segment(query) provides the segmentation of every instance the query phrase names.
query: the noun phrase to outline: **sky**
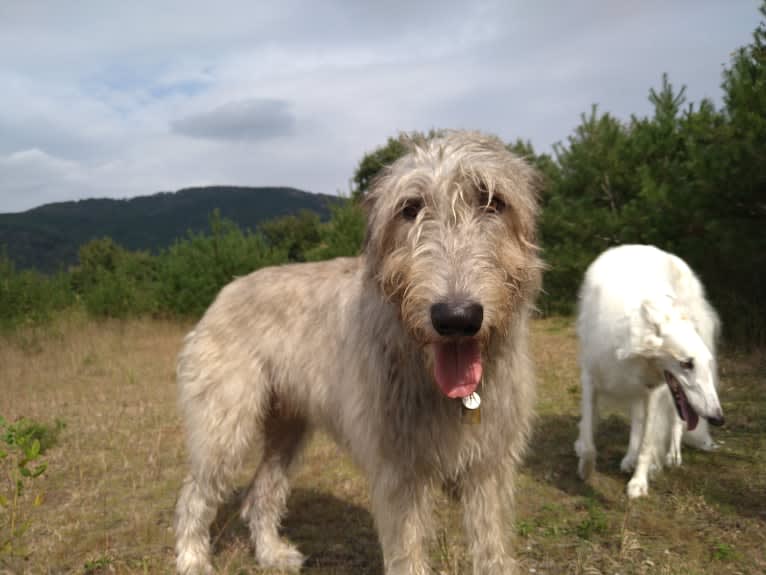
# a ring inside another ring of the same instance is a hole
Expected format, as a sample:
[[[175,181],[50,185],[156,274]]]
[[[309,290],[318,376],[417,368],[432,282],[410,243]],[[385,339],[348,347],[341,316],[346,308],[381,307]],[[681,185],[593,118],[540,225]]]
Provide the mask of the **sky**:
[[[686,85],[690,102],[708,98],[721,104],[721,73],[736,48],[749,43],[760,18],[757,0],[501,0],[494,1],[306,0],[200,2],[192,1],[0,1],[0,212],[19,212],[44,203],[93,197],[128,197],[203,185],[289,186],[320,193],[348,193],[353,172],[361,157],[401,131],[437,128],[476,129],[510,140],[529,139],[537,151],[550,151],[552,143],[566,140],[593,103],[622,119],[649,113],[648,93],[666,71],[675,86]]]

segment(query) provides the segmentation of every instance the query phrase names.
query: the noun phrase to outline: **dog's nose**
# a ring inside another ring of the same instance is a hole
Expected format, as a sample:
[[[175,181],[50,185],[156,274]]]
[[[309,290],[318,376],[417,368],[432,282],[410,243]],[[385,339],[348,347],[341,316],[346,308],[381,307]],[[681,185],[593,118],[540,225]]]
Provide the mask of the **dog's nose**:
[[[430,309],[432,324],[437,333],[443,336],[474,336],[481,327],[483,319],[483,308],[481,304],[469,301],[458,301],[456,302],[444,302],[433,304]]]
[[[706,418],[709,423],[714,426],[718,426],[719,427],[724,425],[724,419],[723,414],[720,410],[717,415],[713,417],[708,417]]]

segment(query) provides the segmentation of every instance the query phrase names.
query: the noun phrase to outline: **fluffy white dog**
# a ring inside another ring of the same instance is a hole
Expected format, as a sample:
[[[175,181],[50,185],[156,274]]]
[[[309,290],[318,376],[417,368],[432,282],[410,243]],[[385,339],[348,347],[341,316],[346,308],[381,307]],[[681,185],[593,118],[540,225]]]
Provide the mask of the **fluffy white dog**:
[[[630,498],[648,494],[648,472],[662,467],[660,455],[665,453],[665,464],[681,464],[681,441],[707,451],[715,447],[706,424],[723,425],[723,415],[718,396],[715,345],[719,327],[717,315],[705,298],[702,285],[684,260],[652,246],[624,245],[607,250],[594,261],[587,271],[580,295],[577,329],[580,345],[582,408],[579,438],[574,444],[579,459],[578,474],[586,480],[595,468],[596,454],[594,436],[597,413],[597,399],[601,397],[629,407],[631,416],[629,447],[620,467],[624,472],[635,470],[627,489]]]

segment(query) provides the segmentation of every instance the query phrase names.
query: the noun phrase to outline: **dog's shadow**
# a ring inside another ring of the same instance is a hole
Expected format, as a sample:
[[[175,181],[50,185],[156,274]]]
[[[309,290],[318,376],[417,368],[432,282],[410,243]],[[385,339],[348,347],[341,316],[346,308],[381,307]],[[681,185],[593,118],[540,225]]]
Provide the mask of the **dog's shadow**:
[[[705,452],[683,447],[684,464],[679,468],[665,468],[652,482],[656,493],[665,490],[671,492],[677,487],[686,491],[690,490],[698,493],[708,500],[735,510],[741,516],[758,518],[766,522],[766,497],[758,485],[753,486],[747,479],[729,469],[729,463],[743,459],[747,465],[750,458],[724,448],[714,452]],[[525,462],[525,468],[535,479],[552,485],[569,495],[593,498],[608,507],[614,505],[605,496],[587,482],[581,481],[577,474],[578,460],[573,446],[578,434],[578,417],[574,415],[545,415],[538,419]],[[613,414],[601,420],[595,440],[598,451],[598,473],[627,483],[631,476],[620,471],[620,462],[626,451],[630,429],[627,420]]]
[[[551,484],[569,495],[592,498],[608,506],[608,501],[588,483],[581,480],[577,474],[578,459],[574,451],[574,443],[578,435],[578,416],[563,414],[541,416],[537,421],[525,462],[525,467],[535,479]],[[626,421],[615,414],[601,420],[595,440],[598,448],[598,468],[600,473],[627,480],[628,476],[621,473],[619,469],[620,462],[626,448],[630,429]],[[615,438],[623,438],[623,441],[615,441]]]
[[[368,510],[323,492],[309,489],[294,488],[288,501],[288,512],[282,526],[282,534],[297,546],[306,559],[301,573],[331,573],[341,575],[383,575],[383,561],[373,519]],[[211,530],[216,553],[226,548],[239,545],[247,545],[249,541],[249,531],[239,514],[244,493],[239,492],[220,508]]]

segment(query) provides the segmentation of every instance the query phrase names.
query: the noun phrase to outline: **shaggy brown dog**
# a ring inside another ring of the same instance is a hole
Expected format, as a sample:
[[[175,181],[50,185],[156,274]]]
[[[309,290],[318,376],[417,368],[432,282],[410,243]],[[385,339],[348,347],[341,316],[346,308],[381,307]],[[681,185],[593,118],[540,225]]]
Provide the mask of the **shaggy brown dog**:
[[[429,532],[429,501],[433,486],[447,482],[458,487],[475,575],[506,575],[516,570],[508,545],[510,508],[515,469],[527,444],[534,401],[534,382],[527,350],[527,319],[540,283],[541,265],[535,244],[536,173],[497,139],[474,133],[450,132],[429,141],[412,141],[409,153],[393,165],[374,185],[368,197],[368,236],[362,257],[262,269],[227,286],[187,338],[177,366],[180,404],[185,420],[191,469],[176,506],[177,569],[182,574],[212,573],[209,528],[243,458],[255,452],[261,460],[243,507],[260,566],[299,570],[304,557],[277,533],[288,495],[288,473],[311,428],[323,428],[348,450],[367,475],[387,575],[424,575],[429,572],[423,540]],[[480,423],[465,423],[463,398],[481,396]]]

